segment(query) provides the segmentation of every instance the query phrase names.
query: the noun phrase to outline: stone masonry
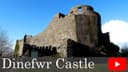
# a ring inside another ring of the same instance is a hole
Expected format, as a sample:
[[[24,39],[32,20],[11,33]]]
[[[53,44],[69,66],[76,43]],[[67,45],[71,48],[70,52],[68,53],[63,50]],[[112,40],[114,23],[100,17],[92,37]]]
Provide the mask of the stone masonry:
[[[109,37],[109,33],[102,33],[101,28],[101,19],[100,15],[96,12],[94,10],[91,6],[84,5],[80,5],[75,7],[74,7],[70,10],[69,14],[65,15],[61,13],[56,14],[47,28],[42,32],[37,35],[33,36],[29,35],[25,35],[23,39],[21,40],[17,40],[16,45],[15,56],[22,56],[37,57],[52,56],[67,57],[83,57],[108,56],[119,56],[119,47],[110,42]]]

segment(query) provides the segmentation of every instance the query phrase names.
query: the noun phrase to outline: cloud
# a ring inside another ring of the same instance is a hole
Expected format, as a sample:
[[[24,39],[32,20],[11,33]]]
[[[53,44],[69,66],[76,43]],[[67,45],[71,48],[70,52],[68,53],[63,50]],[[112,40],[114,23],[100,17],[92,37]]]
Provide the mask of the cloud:
[[[110,38],[111,42],[112,42],[120,46],[121,47],[127,44],[128,44],[128,22],[120,20],[111,20],[102,25],[102,31],[103,33],[108,32],[110,33]]]

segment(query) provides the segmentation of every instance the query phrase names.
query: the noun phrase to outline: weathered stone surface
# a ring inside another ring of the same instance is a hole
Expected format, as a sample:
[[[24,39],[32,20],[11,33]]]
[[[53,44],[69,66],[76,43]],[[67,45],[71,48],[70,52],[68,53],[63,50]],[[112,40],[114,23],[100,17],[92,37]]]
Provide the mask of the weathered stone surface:
[[[70,13],[66,15],[60,13],[56,14],[49,25],[46,29],[46,30],[42,32],[37,35],[33,36],[29,35],[25,35],[23,40],[20,40],[20,42],[18,42],[19,46],[19,51],[17,52],[21,53],[17,56],[31,56],[33,49],[38,52],[38,56],[41,57],[41,54],[39,53],[43,52],[42,55],[43,56],[49,56],[57,54],[59,54],[60,57],[72,57],[97,56],[119,56],[115,53],[119,53],[119,48],[113,44],[109,42],[109,33],[105,33],[103,34],[101,30],[101,22],[100,15],[96,12],[94,10],[91,6],[81,5],[79,6],[77,6],[71,9]],[[54,49],[55,47],[55,51],[51,51]]]

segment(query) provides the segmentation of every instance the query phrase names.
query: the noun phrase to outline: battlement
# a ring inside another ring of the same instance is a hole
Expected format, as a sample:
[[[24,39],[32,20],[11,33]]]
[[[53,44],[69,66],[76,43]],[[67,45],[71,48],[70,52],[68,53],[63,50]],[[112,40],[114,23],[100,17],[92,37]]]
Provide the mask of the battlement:
[[[77,6],[76,6],[72,8],[71,7],[70,14],[81,14],[85,13],[94,12],[94,10],[91,6],[83,5],[79,5]]]
[[[85,5],[74,6],[70,11],[69,14],[65,15],[61,13],[57,13],[53,18],[52,20],[46,29],[42,32],[37,35],[33,36],[29,35],[25,35],[23,41],[24,42],[20,41],[24,44],[19,44],[19,53],[23,56],[37,56],[39,57],[52,55],[56,54],[60,54],[61,57],[76,57],[95,56],[117,56],[117,53],[119,53],[119,48],[110,42],[109,37],[109,33],[102,33],[101,28],[101,19],[100,14],[94,11],[93,7]],[[35,55],[32,54],[36,53],[35,54]],[[114,49],[116,50],[113,50]],[[112,53],[109,53],[110,52]],[[40,54],[41,53],[43,54]]]

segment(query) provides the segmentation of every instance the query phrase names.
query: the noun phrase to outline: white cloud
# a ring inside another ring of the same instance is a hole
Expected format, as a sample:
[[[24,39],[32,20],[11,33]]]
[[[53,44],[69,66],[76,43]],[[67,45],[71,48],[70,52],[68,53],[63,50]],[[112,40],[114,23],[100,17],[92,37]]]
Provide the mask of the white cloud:
[[[108,32],[110,32],[110,38],[111,42],[112,42],[120,46],[121,47],[125,45],[126,44],[128,44],[128,22],[120,20],[111,20],[102,25],[102,31],[103,33]]]

